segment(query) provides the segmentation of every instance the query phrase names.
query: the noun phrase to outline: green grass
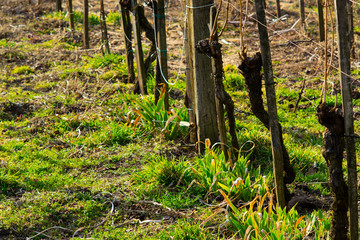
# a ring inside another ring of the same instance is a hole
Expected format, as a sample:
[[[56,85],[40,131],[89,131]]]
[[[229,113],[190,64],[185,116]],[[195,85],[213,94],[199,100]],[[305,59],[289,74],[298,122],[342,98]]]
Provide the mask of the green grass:
[[[29,66],[21,66],[14,68],[12,72],[14,74],[25,75],[33,73],[35,71]]]

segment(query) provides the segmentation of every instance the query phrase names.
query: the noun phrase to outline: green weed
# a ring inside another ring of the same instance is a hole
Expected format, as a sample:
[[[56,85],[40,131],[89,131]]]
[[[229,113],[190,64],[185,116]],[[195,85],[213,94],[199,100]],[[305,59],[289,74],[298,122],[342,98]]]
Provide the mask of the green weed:
[[[171,111],[166,111],[165,107],[164,96],[165,92],[165,88],[163,88],[158,101],[156,105],[148,99],[144,97],[138,101],[133,101],[133,106],[137,108],[133,110],[138,116],[134,122],[134,127],[138,124],[141,119],[142,124],[145,129],[153,133],[154,136],[159,135],[164,138],[168,140],[173,140],[186,135],[188,130],[186,119],[182,119],[180,118],[187,114],[184,107],[179,108],[176,112],[173,108]]]
[[[0,42],[0,47],[4,47],[8,48],[15,47],[16,45],[15,43],[11,42],[9,42],[9,41],[5,39],[1,39]]]
[[[227,212],[229,220],[232,226],[232,230],[235,234],[234,237],[238,236],[244,239],[297,239],[303,239],[310,236],[314,237],[314,239],[321,239],[324,237],[329,240],[329,232],[331,224],[331,218],[325,215],[320,211],[315,211],[309,216],[300,216],[294,208],[288,210],[275,206],[272,200],[274,196],[271,194],[266,194],[265,196],[256,198],[248,204],[238,208],[233,204],[226,194],[222,192],[224,198],[231,209]],[[265,205],[268,199],[269,198],[269,203]]]
[[[110,11],[108,15],[107,13],[106,20],[107,22],[111,24],[113,24],[117,26],[120,25],[121,16],[120,16],[119,12],[114,12]]]
[[[232,164],[225,160],[224,152],[219,154],[210,149],[209,143],[207,143],[207,148],[203,158],[198,158],[196,167],[191,169],[194,171],[198,185],[202,187],[207,192],[207,196],[215,194],[220,190],[224,191],[230,198],[245,201],[249,201],[254,198],[257,194],[264,195],[267,187],[265,181],[266,177],[261,174],[260,168],[254,169],[249,164],[248,158],[240,155],[236,162]]]
[[[111,126],[111,130],[108,134],[107,132],[107,139],[103,142],[106,144],[111,145],[115,144],[124,145],[130,142],[133,138],[133,129],[128,126],[121,124],[114,124]]]
[[[29,66],[18,66],[20,67],[15,67],[12,72],[14,74],[25,75],[33,73],[35,71]]]
[[[188,187],[194,177],[191,170],[189,166],[190,166],[189,162],[182,160],[177,161],[174,159],[169,161],[166,157],[159,157],[161,158],[156,158],[148,163],[141,172],[137,174],[135,179],[138,181],[146,181],[150,183],[155,183],[159,185],[162,185],[166,187]]]
[[[100,18],[99,16],[92,13],[89,15],[89,24],[93,26],[99,25],[100,23]]]

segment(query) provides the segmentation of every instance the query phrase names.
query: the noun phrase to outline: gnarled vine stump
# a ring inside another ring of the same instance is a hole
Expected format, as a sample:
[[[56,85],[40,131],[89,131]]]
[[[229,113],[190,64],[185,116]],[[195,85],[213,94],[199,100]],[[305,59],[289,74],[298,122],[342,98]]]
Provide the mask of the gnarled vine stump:
[[[268,130],[270,129],[269,124],[269,113],[265,110],[262,97],[262,76],[260,72],[262,67],[262,61],[260,53],[256,53],[256,55],[252,58],[245,55],[242,62],[238,67],[245,79],[245,82],[247,86],[250,100],[251,108],[253,113],[264,125]],[[282,128],[279,123],[279,127],[281,135],[281,142],[282,150],[284,165],[284,173],[285,171],[284,179],[284,183],[288,184],[293,182],[296,176],[296,174],[290,162],[290,158],[284,143],[282,135]],[[286,187],[285,197],[286,203],[291,199],[291,195]]]
[[[222,45],[217,41],[213,41],[210,43],[209,39],[205,39],[198,42],[196,46],[196,50],[200,53],[206,54],[214,59],[215,63],[215,70],[213,73],[215,82],[215,86],[216,96],[219,100],[222,106],[224,104],[226,110],[229,124],[229,132],[231,136],[231,143],[235,161],[236,161],[238,156],[239,146],[236,134],[235,125],[234,107],[234,103],[230,95],[227,93],[223,84],[223,79],[224,75],[222,55],[221,48]]]
[[[329,175],[329,182],[331,190],[333,194],[333,202],[331,209],[333,212],[332,223],[332,227],[330,231],[330,238],[336,240],[344,240],[348,239],[347,235],[349,223],[347,215],[348,207],[348,188],[344,180],[342,166],[344,147],[344,142],[343,138],[344,134],[344,119],[341,112],[341,109],[337,107],[330,107],[323,103],[317,107],[317,116],[320,124],[326,127],[326,130],[323,136],[324,148],[323,155],[327,163]]]

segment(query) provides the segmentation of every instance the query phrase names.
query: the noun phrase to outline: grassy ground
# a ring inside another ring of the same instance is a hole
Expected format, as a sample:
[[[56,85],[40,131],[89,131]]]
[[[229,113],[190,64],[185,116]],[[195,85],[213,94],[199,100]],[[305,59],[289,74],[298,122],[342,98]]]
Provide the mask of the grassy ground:
[[[285,143],[297,173],[296,182],[288,186],[295,195],[290,207],[297,205],[290,213],[276,208],[272,202],[272,180],[271,151],[269,133],[250,112],[245,83],[235,66],[226,60],[224,84],[235,101],[237,134],[241,146],[241,155],[236,166],[227,165],[222,155],[208,149],[204,156],[198,156],[193,145],[187,144],[188,128],[176,120],[187,121],[187,112],[183,104],[185,77],[180,73],[170,79],[176,84],[170,86],[171,104],[175,112],[168,115],[161,104],[153,105],[153,95],[140,97],[131,93],[132,85],[121,82],[127,75],[121,33],[117,24],[119,16],[112,11],[108,16],[112,37],[112,54],[103,56],[100,50],[99,18],[91,14],[91,50],[85,51],[81,48],[81,13],[76,11],[77,33],[69,33],[66,13],[54,13],[49,1],[39,8],[11,0],[2,5],[0,44],[0,133],[0,239],[68,239],[72,238],[119,239],[228,239],[238,232],[243,239],[251,235],[259,239],[265,238],[276,239],[286,235],[294,239],[326,237],[330,226],[328,207],[330,203],[326,164],[321,154],[323,127],[317,122],[315,111],[320,96],[321,73],[308,74],[305,69],[299,72],[294,68],[290,79],[285,76],[283,67],[287,62],[278,60],[286,53],[276,47],[274,66],[278,79],[277,89],[279,118],[284,130]],[[293,112],[304,78],[306,87],[297,112]],[[153,89],[154,81],[151,75],[148,80],[149,89]],[[358,98],[354,102],[356,114],[360,111]],[[329,102],[335,103],[336,95],[329,95]],[[335,81],[337,73],[331,73],[331,81]],[[353,73],[357,78],[360,72],[354,68]],[[172,115],[176,119],[165,124]],[[358,133],[359,120],[354,123]],[[231,38],[232,30],[225,36]],[[226,52],[232,47],[224,46]]]

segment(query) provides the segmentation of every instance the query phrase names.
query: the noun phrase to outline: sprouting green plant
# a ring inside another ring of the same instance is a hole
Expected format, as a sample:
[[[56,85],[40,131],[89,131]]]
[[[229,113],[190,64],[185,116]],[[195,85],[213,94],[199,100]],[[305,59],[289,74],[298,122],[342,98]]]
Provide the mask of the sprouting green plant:
[[[244,90],[245,88],[245,83],[244,78],[240,73],[239,75],[238,70],[234,65],[230,64],[227,64],[229,65],[224,66],[225,77],[224,80],[224,84],[228,89],[237,91],[240,90]]]
[[[236,91],[240,90],[244,90],[246,85],[245,86],[245,82],[243,76],[237,73],[228,73],[230,74],[226,74],[224,84],[226,87]]]
[[[124,145],[128,143],[132,140],[133,136],[133,133],[131,128],[130,127],[123,124],[119,125],[117,124],[111,126],[111,131],[107,136],[107,140],[104,142],[107,144],[115,144]]]
[[[162,185],[166,187],[183,187],[187,188],[190,183],[194,177],[192,172],[189,167],[190,163],[184,160],[178,160],[174,159],[170,160],[163,156],[161,157],[156,157],[147,164],[142,171],[135,176],[135,180],[142,181],[153,182],[157,184]]]
[[[230,223],[232,225],[231,229],[235,232],[234,236],[238,236],[242,239],[252,239],[256,240],[261,239],[266,239],[270,240],[277,239],[303,239],[309,236],[313,239],[329,239],[329,232],[331,225],[331,219],[320,211],[315,211],[309,216],[299,216],[298,212],[293,208],[288,211],[286,208],[282,209],[273,203],[273,194],[269,192],[262,197],[257,197],[249,203],[239,208],[236,207],[225,193],[220,191],[231,210],[227,211],[227,215]]]
[[[27,65],[23,66],[15,67],[12,72],[14,74],[24,75],[33,73],[35,71],[29,66],[25,66]]]
[[[82,23],[83,19],[83,13],[79,11],[73,11],[73,13],[74,21],[78,23]]]
[[[112,12],[110,11],[106,18],[106,21],[112,24],[116,25],[120,25],[121,16],[120,15],[118,12]]]
[[[44,16],[44,18],[48,18],[61,20],[65,20],[66,14],[66,12],[60,11],[53,11],[55,12],[50,12]]]
[[[125,60],[125,56],[116,54],[109,54],[105,55],[95,55],[95,56],[91,58],[89,57],[85,58],[88,62],[88,67],[93,68],[115,67],[120,66],[118,65],[123,64]]]
[[[9,42],[9,41],[5,39],[1,39],[0,42],[0,47],[14,47],[17,45],[15,43],[11,42]]]
[[[165,108],[165,92],[167,88],[163,87],[157,104],[150,102],[147,98],[143,98],[138,101],[132,101],[134,106],[134,107],[138,108],[133,110],[138,116],[133,125],[134,127],[142,119],[143,126],[150,131],[158,134],[162,137],[168,140],[173,140],[181,136],[184,136],[187,132],[188,123],[184,121],[181,121],[181,117],[185,111],[184,107],[180,108],[176,111],[172,108],[169,112]]]
[[[100,23],[100,18],[99,16],[94,14],[90,14],[89,17],[89,24],[95,26],[95,25],[99,25]]]
[[[198,184],[208,191],[208,195],[216,192],[219,190],[225,191],[230,198],[245,201],[251,201],[257,194],[264,195],[267,191],[267,186],[265,182],[265,176],[262,176],[260,172],[260,168],[254,170],[249,164],[248,158],[240,155],[238,159],[234,164],[227,162],[223,153],[218,154],[217,152],[210,149],[210,143],[206,141],[206,151],[204,157],[197,159],[197,167],[193,170],[198,180]]]

